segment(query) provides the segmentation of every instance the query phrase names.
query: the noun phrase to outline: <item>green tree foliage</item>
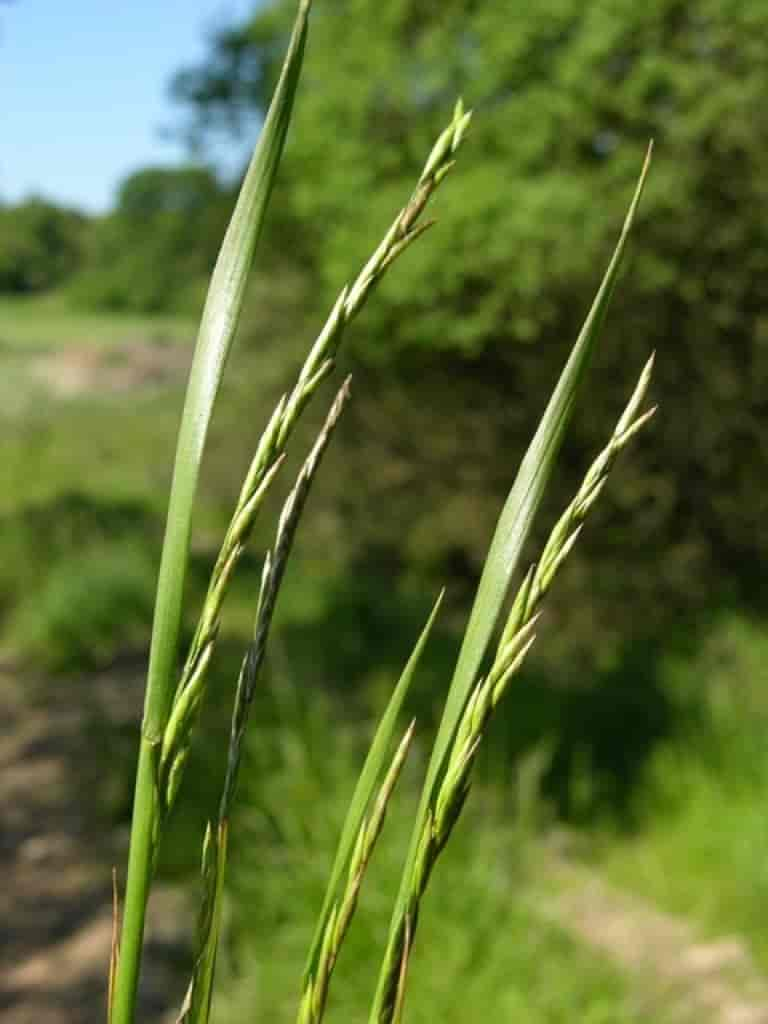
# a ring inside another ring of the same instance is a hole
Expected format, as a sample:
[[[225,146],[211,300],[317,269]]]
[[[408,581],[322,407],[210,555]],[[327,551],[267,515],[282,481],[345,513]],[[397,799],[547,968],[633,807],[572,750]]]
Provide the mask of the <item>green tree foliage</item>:
[[[82,260],[87,220],[82,214],[36,197],[14,205],[0,206],[0,293],[25,294],[45,291],[62,283],[77,270]]]
[[[207,278],[212,268],[228,214],[229,198],[211,170],[198,167],[167,168],[150,166],[132,173],[119,187],[114,211],[96,225],[92,236],[87,265],[77,285],[76,294],[83,304],[107,309],[151,312],[194,307],[202,299]]]
[[[645,442],[639,463],[624,470],[625,488],[585,546],[586,558],[570,574],[572,588],[591,599],[575,605],[575,632],[592,642],[596,601],[602,631],[669,627],[671,613],[686,614],[720,602],[759,598],[758,557],[768,543],[768,492],[762,483],[768,450],[764,388],[768,370],[768,212],[764,41],[768,32],[768,7],[746,0],[657,0],[588,4],[575,0],[550,0],[534,5],[480,3],[475,0],[340,0],[316,5],[304,90],[272,225],[274,234],[294,239],[290,258],[320,283],[310,298],[327,303],[399,205],[425,146],[459,92],[476,111],[466,164],[435,207],[441,224],[388,280],[357,338],[357,355],[367,366],[347,428],[354,441],[347,454],[352,502],[364,473],[386,513],[369,524],[366,545],[392,551],[404,536],[409,562],[471,576],[508,474],[498,455],[508,449],[512,466],[580,320],[613,241],[647,141],[654,136],[657,155],[631,258],[605,335],[593,405],[581,412],[567,467],[575,479],[647,348],[659,349],[657,396],[663,406],[652,443]],[[278,1],[215,38],[205,63],[180,74],[174,87],[197,130],[232,129],[263,107],[293,4]],[[631,531],[638,552],[617,575],[614,551],[627,548],[627,509],[633,509]],[[646,551],[659,553],[649,574]]]

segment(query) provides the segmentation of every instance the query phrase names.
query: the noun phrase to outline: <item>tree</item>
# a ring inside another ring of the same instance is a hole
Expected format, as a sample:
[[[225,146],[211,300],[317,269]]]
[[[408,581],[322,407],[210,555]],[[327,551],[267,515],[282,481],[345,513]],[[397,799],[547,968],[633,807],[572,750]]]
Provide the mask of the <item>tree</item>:
[[[87,265],[78,283],[77,294],[87,304],[119,310],[159,311],[196,305],[213,265],[228,211],[228,196],[211,170],[198,167],[167,168],[153,167],[138,170],[126,178],[119,187],[115,209],[96,226]]]
[[[78,212],[64,208],[40,198],[31,198],[21,203],[0,207],[0,292],[13,293],[29,293],[43,291],[59,285],[75,272],[82,258],[87,218]]]
[[[413,550],[428,567],[472,563],[482,547],[471,538],[489,519],[503,485],[496,478],[499,449],[519,450],[538,410],[535,396],[545,391],[572,340],[616,234],[622,210],[649,138],[655,138],[657,155],[629,266],[615,303],[596,373],[600,380],[570,452],[574,478],[595,445],[609,412],[648,348],[659,349],[658,395],[663,410],[640,467],[628,470],[625,491],[584,549],[593,569],[582,634],[590,644],[593,601],[601,602],[602,623],[627,628],[626,608],[636,609],[631,625],[668,628],[671,609],[687,615],[725,601],[761,602],[760,559],[768,544],[768,490],[762,481],[768,449],[764,388],[768,347],[768,201],[765,39],[768,32],[768,8],[748,0],[656,0],[599,4],[554,0],[535,5],[487,4],[471,0],[341,0],[316,5],[302,97],[272,222],[273,236],[295,239],[287,256],[321,283],[313,294],[326,306],[396,210],[426,147],[458,93],[477,111],[466,165],[438,203],[439,226],[386,281],[357,338],[356,357],[368,366],[373,398],[358,403],[359,419],[378,423],[382,453],[400,472],[378,473],[372,487],[401,514],[398,522],[372,525],[369,541],[394,546],[408,521]],[[205,63],[179,74],[174,89],[202,133],[261,111],[294,3],[289,0],[258,8],[254,16],[215,37]],[[647,545],[618,577],[610,568],[631,506],[634,532]],[[391,480],[422,480],[418,458],[443,469],[443,481],[429,492]],[[455,474],[472,477],[476,501],[457,512]],[[355,475],[371,463],[358,432],[348,460]],[[450,388],[451,416],[439,420],[432,394]],[[424,457],[407,450],[404,433],[428,439]],[[577,570],[571,577],[583,595],[587,584]],[[646,556],[657,551],[651,580]]]

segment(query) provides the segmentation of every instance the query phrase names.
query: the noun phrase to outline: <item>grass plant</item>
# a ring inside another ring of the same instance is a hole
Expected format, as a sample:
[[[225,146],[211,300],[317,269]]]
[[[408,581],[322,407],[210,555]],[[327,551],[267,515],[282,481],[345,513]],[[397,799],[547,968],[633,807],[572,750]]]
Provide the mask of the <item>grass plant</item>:
[[[136,786],[122,928],[114,945],[110,1011],[111,1024],[130,1024],[134,1019],[147,899],[165,823],[174,803],[204,701],[226,594],[268,490],[275,485],[294,428],[306,405],[332,371],[344,331],[363,307],[377,281],[433,223],[423,217],[430,199],[453,167],[472,118],[460,102],[429,154],[412,194],[357,277],[341,293],[290,390],[279,401],[258,444],[217,559],[193,639],[178,680],[176,672],[188,551],[200,466],[213,407],[242,306],[248,274],[287,133],[308,30],[310,0],[301,0],[280,79],[217,262],[204,310],[180,428],[158,584]],[[467,795],[472,766],[490,716],[532,644],[539,605],[576,540],[585,517],[599,495],[617,454],[649,417],[639,411],[651,377],[649,362],[609,443],[589,471],[575,499],[557,523],[537,565],[523,579],[487,673],[482,672],[491,640],[558,454],[614,288],[648,167],[646,161],[616,249],[584,324],[511,489],[490,548],[432,752],[402,874],[370,1017],[372,1024],[400,1021],[421,902],[435,862],[447,843]],[[244,659],[234,699],[227,771],[217,819],[209,825],[203,845],[200,929],[193,974],[179,1021],[201,1024],[209,1020],[221,922],[228,835],[246,727],[265,654],[272,617],[307,493],[349,394],[349,382],[344,383],[286,501],[264,566],[252,640]],[[320,1024],[327,1002],[331,977],[354,914],[362,882],[414,732],[412,725],[396,743],[400,711],[437,612],[436,606],[381,720],[349,807],[307,962],[298,1014],[299,1024]]]

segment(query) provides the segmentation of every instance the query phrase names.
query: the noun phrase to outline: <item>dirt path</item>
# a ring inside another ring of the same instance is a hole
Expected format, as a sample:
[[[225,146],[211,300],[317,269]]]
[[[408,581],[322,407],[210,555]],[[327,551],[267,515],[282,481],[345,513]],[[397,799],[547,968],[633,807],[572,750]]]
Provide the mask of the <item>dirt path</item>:
[[[57,351],[36,355],[27,360],[28,371],[49,392],[58,398],[72,398],[84,394],[132,393],[145,388],[163,386],[179,378],[189,367],[192,351],[185,345],[161,345],[136,339],[131,342],[113,346],[109,348],[71,345]]]
[[[544,903],[545,912],[575,938],[606,956],[636,980],[641,1019],[653,1021],[663,1007],[664,1019],[681,1024],[768,1024],[768,982],[756,969],[743,942],[735,936],[707,942],[701,941],[687,922],[665,913],[610,885],[587,868],[554,857],[546,869],[549,881],[555,883],[551,896]]]
[[[89,759],[87,714],[96,713],[110,729],[137,718],[142,683],[137,673],[121,671],[91,678],[81,684],[58,683],[47,687],[44,698],[30,700],[17,678],[0,672],[0,918],[2,925],[0,968],[0,1007],[4,1024],[101,1024],[105,1019],[105,981],[111,930],[111,864],[125,864],[125,837],[107,833],[93,821],[92,796],[81,768]],[[179,997],[178,961],[188,921],[180,892],[161,890],[151,916],[149,956],[151,966],[143,980],[140,1020],[159,1021]]]

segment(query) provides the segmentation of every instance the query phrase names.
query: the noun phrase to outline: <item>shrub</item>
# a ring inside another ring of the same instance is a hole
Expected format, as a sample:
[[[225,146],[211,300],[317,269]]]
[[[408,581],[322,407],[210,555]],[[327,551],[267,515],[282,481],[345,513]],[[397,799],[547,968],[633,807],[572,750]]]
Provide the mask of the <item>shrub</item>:
[[[52,566],[43,583],[28,594],[16,612],[12,631],[19,644],[19,654],[42,668],[52,671],[73,671],[85,668],[103,666],[127,650],[143,650],[147,644],[154,598],[155,571],[150,556],[136,545],[127,542],[94,544],[84,551],[61,559]]]

